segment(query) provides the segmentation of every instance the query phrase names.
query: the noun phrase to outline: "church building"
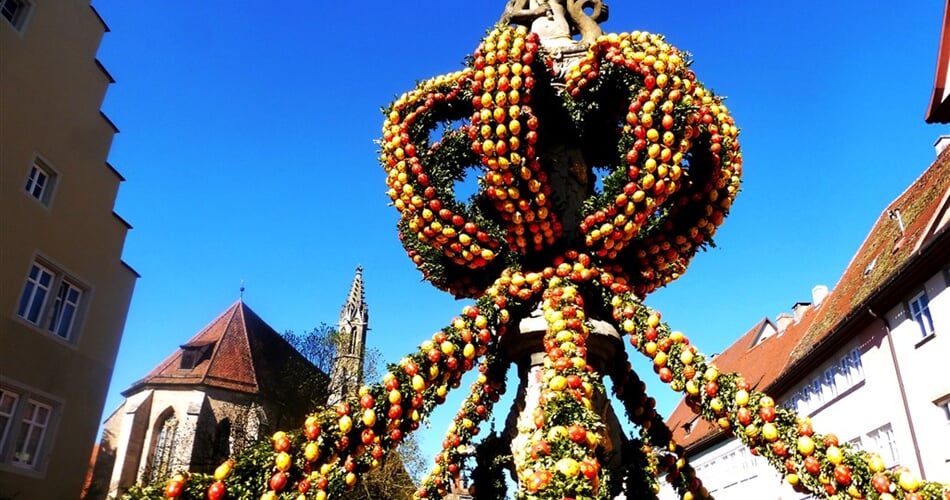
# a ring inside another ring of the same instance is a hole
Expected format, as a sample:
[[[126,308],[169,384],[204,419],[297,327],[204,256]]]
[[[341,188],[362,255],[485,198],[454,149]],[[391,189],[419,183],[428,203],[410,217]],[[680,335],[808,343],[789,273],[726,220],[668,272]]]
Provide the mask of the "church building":
[[[364,297],[361,268],[357,268],[349,297],[343,308],[339,325],[339,341],[332,371],[333,380],[310,362],[240,299],[172,353],[161,363],[123,392],[125,400],[106,420],[86,499],[117,496],[130,486],[160,481],[181,470],[209,472],[229,456],[276,430],[297,427],[314,407],[355,394],[361,379],[368,315]]]

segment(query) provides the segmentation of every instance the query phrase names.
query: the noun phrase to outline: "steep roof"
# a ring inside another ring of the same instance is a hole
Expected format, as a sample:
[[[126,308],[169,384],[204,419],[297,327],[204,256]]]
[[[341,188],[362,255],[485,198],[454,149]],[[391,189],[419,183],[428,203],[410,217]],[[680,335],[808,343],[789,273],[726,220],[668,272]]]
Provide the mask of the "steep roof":
[[[869,301],[885,294],[904,267],[912,263],[922,248],[935,241],[940,231],[946,229],[948,202],[950,195],[950,150],[945,150],[929,168],[896,199],[883,210],[863,243],[826,299],[821,313],[792,354],[792,360],[797,362],[810,354],[819,344],[859,314],[864,314]]]
[[[816,316],[814,307],[804,306],[801,317],[783,330],[770,335],[762,335],[763,330],[770,328],[777,330],[777,326],[765,317],[720,354],[712,359],[711,363],[722,372],[739,372],[756,390],[764,390],[780,375],[787,366],[788,354],[798,343]],[[713,442],[726,435],[715,426],[699,418],[681,401],[667,420],[669,426],[677,443],[687,447]]]
[[[144,387],[167,386],[196,386],[213,387],[252,394],[273,389],[279,382],[276,378],[280,368],[291,359],[307,361],[290,344],[246,305],[242,300],[238,300],[180,347],[143,378],[137,381],[122,394],[126,396]]]

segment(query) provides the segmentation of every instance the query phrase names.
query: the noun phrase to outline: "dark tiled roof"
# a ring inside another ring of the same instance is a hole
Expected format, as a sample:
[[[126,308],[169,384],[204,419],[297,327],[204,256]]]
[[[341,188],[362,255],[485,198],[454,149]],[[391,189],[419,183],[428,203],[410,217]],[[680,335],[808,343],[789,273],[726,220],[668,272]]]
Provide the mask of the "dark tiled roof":
[[[858,251],[825,301],[827,307],[823,307],[821,313],[800,343],[791,354],[793,361],[799,361],[809,354],[823,339],[835,332],[855,314],[860,314],[864,312],[860,306],[875,295],[881,292],[899,269],[911,260],[919,249],[935,235],[945,214],[950,186],[950,149],[947,149],[926,171],[883,211]],[[902,234],[901,223],[905,227]]]
[[[281,382],[276,377],[278,369],[290,359],[305,360],[293,347],[245,304],[239,299],[144,377],[124,392],[126,396],[146,386],[207,386],[254,394],[269,390]],[[192,369],[181,363],[186,353],[194,355],[195,363]]]

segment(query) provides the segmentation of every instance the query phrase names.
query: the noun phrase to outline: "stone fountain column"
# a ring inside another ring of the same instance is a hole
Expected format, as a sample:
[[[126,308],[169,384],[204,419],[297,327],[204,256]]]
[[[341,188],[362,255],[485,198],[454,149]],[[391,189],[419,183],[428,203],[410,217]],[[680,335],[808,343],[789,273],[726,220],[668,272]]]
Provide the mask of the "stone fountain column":
[[[501,22],[524,25],[539,36],[540,44],[553,56],[555,80],[562,79],[572,64],[584,56],[593,40],[602,34],[599,23],[607,19],[607,6],[600,0],[508,0]],[[539,402],[545,352],[542,341],[547,325],[539,306],[527,317],[521,319],[518,332],[509,333],[501,342],[500,351],[510,361],[517,364],[520,381],[515,401],[506,420],[505,437],[510,439],[513,454],[526,446],[526,434],[519,434],[519,428],[529,432],[535,428],[533,413]],[[551,186],[551,198],[553,209],[566,230],[564,237],[572,245],[583,241],[577,218],[582,202],[593,193],[596,177],[574,138],[564,134],[557,138],[559,127],[556,123],[549,126],[546,133],[552,138],[538,154]],[[588,364],[603,376],[613,372],[624,359],[620,354],[624,352],[621,337],[609,323],[590,318],[591,331],[586,343]],[[626,439],[606,393],[594,394],[591,403],[606,428],[601,437],[608,454],[608,465],[620,464],[622,444]]]
[[[503,355],[518,366],[519,386],[506,422],[504,437],[510,440],[513,454],[527,446],[525,434],[520,434],[519,430],[532,431],[535,427],[533,415],[538,405],[542,387],[543,361],[545,354],[542,341],[547,325],[539,307],[529,316],[520,320],[518,333],[512,332],[501,341],[500,348]],[[586,342],[588,364],[604,377],[620,367],[624,357],[617,355],[624,350],[621,336],[609,323],[592,318],[590,334]],[[621,461],[620,451],[627,439],[607,395],[601,392],[595,394],[592,400],[592,407],[600,416],[606,428],[601,437],[609,458],[607,465],[619,465]]]

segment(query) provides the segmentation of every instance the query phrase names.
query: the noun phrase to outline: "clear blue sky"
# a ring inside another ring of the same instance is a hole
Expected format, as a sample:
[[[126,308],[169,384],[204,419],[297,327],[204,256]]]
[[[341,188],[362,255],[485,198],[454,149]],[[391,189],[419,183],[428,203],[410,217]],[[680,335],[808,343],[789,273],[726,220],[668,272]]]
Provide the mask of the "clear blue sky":
[[[393,363],[455,317],[463,304],[425,284],[399,244],[374,143],[381,126],[380,108],[420,80],[458,69],[502,11],[504,0],[383,2],[193,2],[173,8],[164,2],[93,1],[112,31],[104,37],[98,57],[117,81],[108,92],[102,109],[119,127],[109,160],[127,179],[120,189],[115,211],[132,224],[123,258],[142,275],[136,286],[103,418],[117,407],[125,390],[236,300],[241,280],[246,280],[245,302],[277,330],[303,331],[324,322],[335,324],[357,265],[363,265],[371,328],[368,342]],[[647,300],[708,355],[720,351],[760,319],[786,311],[797,301],[808,301],[814,284],[833,286],[881,210],[934,161],[933,141],[948,128],[923,122],[933,82],[943,1],[875,2],[800,2],[687,1],[671,4],[613,0],[605,31],[645,30],[665,34],[669,42],[694,54],[697,77],[727,100],[741,130],[745,172],[743,191],[717,238],[718,247],[696,257],[687,275]],[[434,454],[462,396],[461,391],[436,413],[422,443],[424,452]],[[666,415],[679,400],[645,368],[641,373]],[[497,417],[503,419],[508,408],[498,405]]]

